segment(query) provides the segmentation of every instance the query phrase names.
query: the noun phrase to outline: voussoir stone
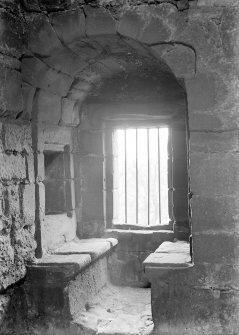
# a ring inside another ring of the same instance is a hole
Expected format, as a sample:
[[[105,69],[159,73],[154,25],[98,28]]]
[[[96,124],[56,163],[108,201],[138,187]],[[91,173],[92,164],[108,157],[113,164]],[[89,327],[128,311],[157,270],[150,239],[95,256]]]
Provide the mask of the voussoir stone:
[[[164,44],[162,45],[158,45],[151,47],[151,49],[156,57],[158,56],[161,60],[162,58],[170,68],[176,77],[181,78],[190,78],[194,77],[196,70],[196,65],[195,52],[190,48],[181,44],[176,44],[172,45],[168,44]]]
[[[22,85],[23,104],[23,113],[21,117],[22,119],[29,120],[31,119],[32,109],[33,101],[36,90],[36,88],[28,84],[23,82]]]
[[[64,44],[68,45],[75,40],[77,40],[85,36],[85,16],[82,10],[76,10],[74,11],[66,11],[51,15],[51,22],[60,40],[64,42]]]
[[[42,16],[39,16],[33,21],[29,27],[28,38],[28,48],[34,53],[38,55],[45,56],[50,56],[52,51],[55,49],[61,48],[62,45],[59,39],[51,25],[49,21],[45,16],[41,15]]]
[[[109,12],[104,9],[100,8],[94,8],[90,6],[86,6],[85,5],[84,10],[86,14],[86,34],[87,36],[91,36],[114,34],[116,33],[115,21],[114,19]]]
[[[44,89],[54,94],[62,96],[66,95],[73,81],[73,77],[53,69],[37,58],[33,57],[25,57],[22,61],[22,67],[23,81],[35,87]]]
[[[49,92],[43,90],[39,90],[36,94],[34,100],[33,106],[34,112],[34,119],[43,122],[48,122],[52,124],[56,124],[60,121],[61,111],[61,97],[60,97]]]
[[[22,78],[20,73],[17,71],[13,70],[0,66],[0,80],[1,84],[0,91],[0,116],[4,116],[6,112],[7,113],[11,113],[18,112],[22,111],[23,105],[21,85]]]

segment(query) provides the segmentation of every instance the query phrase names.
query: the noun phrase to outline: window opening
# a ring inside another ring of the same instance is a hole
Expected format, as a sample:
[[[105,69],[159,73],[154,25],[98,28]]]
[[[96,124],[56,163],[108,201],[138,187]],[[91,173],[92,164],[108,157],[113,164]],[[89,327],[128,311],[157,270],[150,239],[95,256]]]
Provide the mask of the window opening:
[[[44,181],[45,189],[45,215],[55,214],[59,214],[68,212],[71,208],[71,192],[70,179],[69,172],[70,174],[69,161],[69,154],[65,152],[44,151],[44,159],[45,177]]]
[[[113,213],[114,218],[113,221],[116,224],[137,224],[145,226],[151,226],[169,223],[168,198],[168,155],[169,129],[166,127],[150,128],[118,128],[113,131]]]

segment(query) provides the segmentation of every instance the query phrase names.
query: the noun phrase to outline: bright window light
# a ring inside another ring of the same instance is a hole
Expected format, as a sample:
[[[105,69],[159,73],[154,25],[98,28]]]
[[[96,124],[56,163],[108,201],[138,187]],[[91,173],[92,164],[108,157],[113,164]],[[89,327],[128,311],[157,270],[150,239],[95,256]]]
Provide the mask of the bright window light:
[[[114,172],[114,191],[113,195],[114,213],[114,223],[136,224],[146,226],[165,224],[169,224],[168,201],[168,142],[169,132],[167,127],[162,128],[136,128],[116,129],[113,134]]]

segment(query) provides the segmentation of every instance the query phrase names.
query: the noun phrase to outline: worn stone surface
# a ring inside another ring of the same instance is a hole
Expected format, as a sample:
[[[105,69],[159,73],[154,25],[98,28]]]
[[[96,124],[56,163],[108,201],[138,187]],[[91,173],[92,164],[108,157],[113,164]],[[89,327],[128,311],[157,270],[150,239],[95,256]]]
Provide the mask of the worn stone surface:
[[[149,65],[152,61],[153,48],[172,70],[177,77],[184,78],[188,104],[187,113],[189,124],[190,143],[189,148],[190,213],[192,220],[195,268],[184,274],[175,273],[163,283],[159,281],[152,286],[153,317],[156,321],[156,332],[182,334],[235,335],[238,330],[238,300],[235,285],[238,280],[238,227],[238,182],[237,131],[239,126],[238,111],[238,15],[238,4],[236,0],[158,1],[157,4],[147,1],[117,3],[112,1],[88,2],[87,6],[79,1],[57,0],[22,1],[23,7],[18,6],[16,1],[3,1],[0,9],[1,71],[0,113],[3,118],[17,118],[44,122],[50,128],[34,133],[34,150],[44,151],[44,142],[64,145],[69,135],[64,130],[58,131],[50,123],[78,126],[80,119],[72,123],[71,113],[76,116],[76,109],[71,104],[63,106],[62,97],[78,101],[79,115],[84,118],[88,107],[83,104],[90,93],[92,101],[98,93],[107,100],[124,100],[141,99],[134,107],[135,114],[144,114],[147,109],[140,101],[147,96],[150,101],[159,95],[166,86],[168,91],[167,102],[173,105],[167,110],[165,102],[157,106],[155,116],[159,110],[166,114],[172,109],[185,112],[182,100],[175,106],[173,96],[175,86],[158,85],[152,79],[157,71],[142,72],[142,81],[132,81],[132,91],[114,79],[105,83],[108,78],[118,75],[119,69],[140,72],[140,62]],[[1,163],[0,167],[1,187],[1,288],[14,284],[25,275],[25,263],[33,256],[35,245],[33,239],[34,201],[33,170],[31,144],[28,140],[29,130],[19,122],[19,128],[10,125],[1,129]],[[102,186],[102,168],[92,160],[81,169],[76,165],[78,193],[77,197],[78,229],[85,237],[103,233],[104,225]],[[126,237],[120,245],[116,264],[123,267],[127,262],[142,274],[139,264],[143,257],[140,250],[140,242],[150,248],[144,240],[132,241]],[[39,173],[36,186],[37,222],[44,217],[44,188],[41,182],[43,173]],[[82,152],[87,155],[99,153],[99,148],[92,144],[82,143]],[[101,108],[112,116],[112,104],[108,107],[103,104]],[[175,190],[175,198],[187,196]],[[26,64],[32,56],[36,64]],[[130,79],[127,74],[122,83],[128,83]],[[21,88],[22,75],[27,81]],[[127,111],[132,111],[132,105],[127,103]],[[62,241],[71,237],[61,234]],[[39,167],[43,163],[37,161],[34,168]],[[182,209],[187,210],[186,199]],[[180,210],[179,205],[176,212],[179,218]],[[74,81],[79,87],[70,85]],[[22,59],[22,69],[18,64]],[[143,57],[150,58],[146,63]],[[24,30],[24,46],[22,39]],[[126,111],[122,104],[121,110]]]

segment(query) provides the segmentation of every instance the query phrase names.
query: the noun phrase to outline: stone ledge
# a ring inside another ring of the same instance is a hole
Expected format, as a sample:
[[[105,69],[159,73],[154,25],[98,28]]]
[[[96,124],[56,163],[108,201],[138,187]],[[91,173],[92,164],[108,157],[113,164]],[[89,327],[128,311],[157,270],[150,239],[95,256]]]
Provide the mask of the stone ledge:
[[[96,238],[80,240],[76,239],[55,250],[54,253],[46,255],[39,259],[35,260],[35,262],[27,266],[27,282],[33,282],[38,286],[42,284],[52,286],[50,285],[63,286],[78,274],[83,271],[98,259],[105,256],[117,245],[118,241],[113,238],[104,239]]]
[[[161,269],[168,269],[170,270],[187,268],[193,266],[192,261],[190,253],[190,243],[182,241],[178,241],[176,242],[164,242],[160,247],[156,249],[156,251],[148,256],[143,263],[145,267],[146,273],[148,268]]]
[[[114,247],[116,246],[118,242],[116,239],[112,238],[100,239],[102,238],[93,238],[89,239],[81,239],[83,240],[75,239],[75,240],[65,244],[62,246],[53,251],[53,254],[58,255],[89,254],[91,258],[92,262],[93,261],[104,255]]]

